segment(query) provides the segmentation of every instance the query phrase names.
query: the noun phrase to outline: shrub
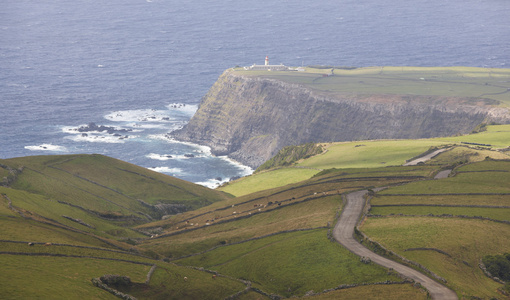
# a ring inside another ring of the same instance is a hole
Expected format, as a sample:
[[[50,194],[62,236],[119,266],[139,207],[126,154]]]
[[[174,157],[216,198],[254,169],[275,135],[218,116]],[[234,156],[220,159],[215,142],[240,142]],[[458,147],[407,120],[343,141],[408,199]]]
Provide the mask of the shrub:
[[[506,253],[503,255],[496,255],[492,256],[492,255],[485,256],[482,260],[483,264],[486,266],[487,271],[493,276],[498,278],[504,281],[510,281],[510,253]]]
[[[132,283],[130,277],[111,274],[107,274],[100,277],[101,282],[109,286],[118,287],[127,287],[131,285]]]

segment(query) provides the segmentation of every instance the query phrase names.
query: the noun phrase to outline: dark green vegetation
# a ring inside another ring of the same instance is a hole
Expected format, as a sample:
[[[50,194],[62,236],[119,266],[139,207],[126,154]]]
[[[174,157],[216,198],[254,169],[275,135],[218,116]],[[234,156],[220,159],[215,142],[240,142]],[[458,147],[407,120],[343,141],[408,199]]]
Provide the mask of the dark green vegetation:
[[[284,166],[288,166],[293,164],[300,160],[305,159],[310,157],[321,153],[324,151],[321,145],[314,143],[308,143],[303,145],[293,146],[287,146],[282,149],[273,157],[260,166],[256,171],[257,172],[268,169]]]
[[[488,272],[493,276],[505,281],[510,281],[510,253],[506,253],[502,255],[490,255],[483,257],[482,261],[486,267]]]

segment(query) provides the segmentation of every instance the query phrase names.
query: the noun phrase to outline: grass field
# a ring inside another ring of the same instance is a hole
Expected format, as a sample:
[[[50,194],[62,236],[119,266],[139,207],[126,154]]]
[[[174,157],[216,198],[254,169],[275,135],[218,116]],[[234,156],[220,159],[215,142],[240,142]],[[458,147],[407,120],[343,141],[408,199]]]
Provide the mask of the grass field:
[[[404,164],[406,161],[427,151],[432,147],[444,147],[448,145],[455,145],[460,146],[462,142],[494,145],[492,148],[505,148],[510,146],[510,125],[493,125],[487,127],[487,131],[474,134],[454,137],[412,140],[386,140],[334,143],[328,144],[322,143],[326,149],[325,153],[312,157],[300,162],[296,166],[301,168],[286,167],[254,174],[223,186],[217,189],[236,196],[240,196],[264,190],[278,187],[303,181],[318,173],[318,170],[336,168],[340,169],[361,168],[376,168],[386,166],[396,166]],[[445,165],[465,160],[473,162],[484,160],[487,156],[497,159],[510,159],[509,152],[492,151],[488,146],[483,149],[477,149],[472,145],[463,145],[463,147],[455,147],[449,151],[443,153],[428,163]]]
[[[478,267],[478,263],[484,255],[505,253],[510,245],[510,225],[488,221],[444,218],[418,217],[401,217],[397,218],[370,218],[366,220],[362,228],[365,233],[385,247],[413,261],[420,263],[448,281],[448,285],[454,289],[458,294],[467,298],[471,296],[482,297],[488,299],[492,297],[500,297],[496,291],[501,285],[486,277]],[[404,251],[407,249],[421,247],[438,249],[447,252],[451,257],[433,251]]]
[[[418,204],[431,205],[476,205],[483,206],[481,205],[490,206],[510,206],[510,197],[507,195],[438,195],[416,196],[411,195],[399,196],[383,196],[379,194],[377,196],[371,199],[371,204],[376,205],[389,205],[410,204],[414,205]]]
[[[401,300],[406,300],[413,299],[418,300],[422,299],[423,300],[427,299],[427,295],[424,291],[414,287],[410,284],[403,285],[389,285],[367,286],[362,286],[334,291],[321,295],[309,297],[308,299],[318,300],[349,299],[361,299],[384,300],[388,299]]]
[[[326,147],[327,152],[323,154],[315,156],[298,164],[298,166],[310,167],[322,169],[333,168],[375,168],[383,166],[389,166],[402,165],[408,160],[426,151],[431,147],[436,146],[440,146],[446,143],[432,141],[423,139],[425,140],[389,140],[367,141],[340,143],[331,144]]]
[[[420,216],[432,214],[433,215],[444,215],[442,214],[457,216],[481,217],[504,221],[510,221],[510,208],[496,208],[474,207],[456,207],[426,206],[398,206],[394,207],[373,207],[370,211],[371,214],[384,216],[401,214],[406,215],[415,215]]]
[[[309,169],[285,168],[274,170],[268,172],[264,172],[242,178],[239,182],[233,182],[218,188],[218,190],[237,196],[241,196],[245,195],[265,189],[269,189],[283,186],[305,180],[311,177],[315,174],[319,172],[319,170]]]
[[[323,77],[323,74],[331,74],[331,69],[320,69],[306,68],[306,72],[282,72],[248,71],[237,70],[235,71],[247,76],[261,76],[304,85],[314,90],[332,93],[381,94],[428,95],[436,95],[450,97],[479,97],[499,101],[507,107],[510,103],[510,94],[508,90],[510,86],[510,69],[455,67],[429,68],[423,67],[367,67],[349,70],[341,69],[334,69],[334,76]]]
[[[202,266],[239,278],[245,278],[251,281],[258,287],[262,287],[269,292],[274,293],[288,297],[294,295],[303,295],[310,290],[319,291],[335,287],[339,285],[366,282],[378,282],[387,280],[400,281],[399,277],[388,275],[386,270],[376,265],[361,263],[359,258],[337,244],[326,239],[326,230],[316,230],[312,231],[289,233],[220,248],[210,252],[178,261],[178,264]]]
[[[328,222],[332,222],[337,211],[341,204],[341,199],[337,196],[332,196],[294,205],[280,209],[254,215],[251,217],[237,220],[212,226],[208,226],[192,231],[173,236],[147,241],[140,246],[144,248],[149,248],[169,257],[179,257],[190,253],[194,253],[210,249],[223,243],[232,243],[237,242],[251,238],[258,237],[287,230],[304,229],[327,226]],[[231,216],[233,210],[239,210],[239,206],[227,212]]]
[[[68,299],[80,293],[91,299],[113,299],[110,294],[93,286],[89,279],[112,273],[130,276],[134,283],[126,292],[142,299],[195,299],[207,294],[209,299],[223,299],[244,289],[247,285],[239,280],[249,280],[262,291],[290,297],[334,288],[344,284],[401,280],[391,272],[372,264],[365,264],[338,244],[328,239],[328,232],[342,208],[342,194],[361,189],[388,187],[371,198],[371,213],[385,216],[367,218],[360,229],[383,246],[425,266],[448,281],[448,285],[464,298],[477,297],[483,298],[500,297],[496,289],[502,286],[487,278],[477,266],[482,256],[506,253],[510,247],[510,227],[507,223],[456,216],[480,216],[496,220],[510,220],[510,160],[493,160],[508,157],[506,153],[486,149],[507,147],[510,126],[489,126],[487,131],[467,136],[438,139],[405,141],[401,140],[337,143],[327,145],[327,152],[300,162],[297,166],[262,172],[231,183],[220,189],[238,197],[233,197],[101,156],[94,155],[37,157],[0,160],[0,164],[16,168],[26,166],[10,186],[0,186],[0,289],[7,298],[52,298],[52,294]],[[311,299],[332,299],[336,297],[351,299],[426,299],[424,291],[407,284],[361,286],[328,292]],[[157,203],[190,203],[191,210],[161,220],[151,205]],[[436,147],[446,145],[453,147],[425,164],[403,167],[405,161]],[[449,179],[431,180],[438,170],[457,166]],[[209,273],[183,266],[205,267],[231,277],[213,276]],[[494,145],[493,147],[453,146],[464,141]],[[253,290],[238,299],[268,299]],[[144,282],[151,264],[158,266],[148,286]],[[13,176],[6,167],[0,167],[0,176]],[[175,260],[181,266],[150,258]],[[89,227],[62,216],[68,216],[93,226]],[[26,242],[37,242],[35,246],[28,246]],[[113,213],[105,219],[103,212]],[[151,257],[143,257],[135,253],[142,253]]]

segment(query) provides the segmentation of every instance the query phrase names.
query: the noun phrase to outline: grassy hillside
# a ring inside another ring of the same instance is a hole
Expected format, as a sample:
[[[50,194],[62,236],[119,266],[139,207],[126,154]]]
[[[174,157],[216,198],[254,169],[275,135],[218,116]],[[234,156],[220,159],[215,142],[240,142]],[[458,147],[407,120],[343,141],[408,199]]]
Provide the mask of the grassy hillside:
[[[221,299],[245,289],[246,284],[238,280],[221,277],[212,282],[209,272],[180,267],[152,259],[158,254],[149,250],[142,254],[136,246],[136,240],[147,238],[147,234],[134,230],[130,226],[158,219],[176,204],[185,209],[192,209],[228,198],[224,194],[117,160],[99,155],[70,155],[66,156],[39,156],[0,160],[2,180],[0,187],[0,263],[2,267],[0,278],[0,293],[3,299],[21,299],[34,298],[71,299],[81,295],[88,299],[116,299],[112,294],[93,285],[90,279],[109,274],[120,274],[131,277],[133,284],[123,288],[140,298],[169,299],[195,299],[206,293],[210,294],[212,299]],[[153,265],[158,265],[150,282],[146,282],[149,271]],[[170,287],[165,284],[170,281],[174,282]]]
[[[293,165],[264,171],[221,187],[234,197],[99,155],[43,156],[0,160],[2,183],[0,187],[0,262],[2,266],[0,289],[6,298],[49,297],[53,294],[69,299],[75,291],[94,299],[114,299],[113,295],[93,285],[91,279],[110,274],[128,275],[133,283],[126,286],[109,286],[140,299],[199,299],[206,295],[208,299],[262,299],[309,296],[316,299],[332,299],[337,297],[371,299],[427,299],[426,292],[401,278],[394,272],[371,263],[365,263],[331,239],[331,230],[343,208],[343,197],[346,193],[363,189],[388,188],[373,194],[367,215],[359,229],[371,240],[365,243],[383,254],[393,253],[417,263],[446,280],[446,284],[462,298],[500,298],[503,285],[486,277],[477,265],[483,256],[503,254],[510,246],[509,160],[505,151],[496,151],[509,147],[508,126],[491,126],[486,131],[467,136],[439,139],[402,141],[367,141],[329,144],[321,143],[327,152],[297,162]],[[401,166],[404,162],[438,147],[448,147],[446,151],[419,166]],[[443,169],[454,169],[449,178],[432,180]],[[175,211],[171,217],[161,219],[165,209]]]
[[[297,161],[291,168],[279,168],[269,171],[257,173],[221,187],[218,189],[237,196],[244,195],[265,189],[272,188],[305,180],[311,177],[324,169],[337,168],[341,169],[352,168],[370,168],[401,165],[415,157],[423,154],[431,149],[454,146],[463,146],[454,148],[438,157],[441,161],[435,160],[436,163],[447,164],[462,160],[479,161],[488,156],[497,159],[509,158],[510,152],[497,150],[503,150],[510,146],[510,125],[495,125],[486,127],[485,131],[468,135],[440,138],[413,140],[390,140],[362,141],[338,143],[320,143],[325,150],[323,153],[301,161]],[[472,143],[490,145],[481,147]]]

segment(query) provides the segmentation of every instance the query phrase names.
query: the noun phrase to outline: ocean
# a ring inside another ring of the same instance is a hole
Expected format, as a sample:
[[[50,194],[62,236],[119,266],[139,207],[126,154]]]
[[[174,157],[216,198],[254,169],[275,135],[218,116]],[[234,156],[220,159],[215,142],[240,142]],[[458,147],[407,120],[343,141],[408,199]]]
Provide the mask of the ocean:
[[[510,68],[510,2],[506,0],[453,0],[449,1],[357,0],[290,1],[204,0],[194,1],[172,0],[112,0],[108,1],[20,0],[5,0],[0,11],[0,159],[31,155],[86,153],[101,153],[212,188],[235,177],[249,175],[254,170],[223,157],[213,157],[207,147],[183,143],[169,139],[167,133],[184,126],[197,109],[201,99],[223,71],[230,67],[264,63],[265,55],[269,56],[270,64],[356,66],[466,66],[500,68]]]

